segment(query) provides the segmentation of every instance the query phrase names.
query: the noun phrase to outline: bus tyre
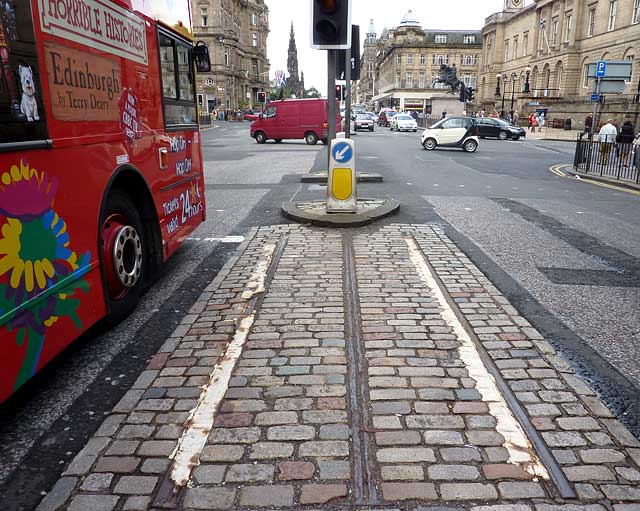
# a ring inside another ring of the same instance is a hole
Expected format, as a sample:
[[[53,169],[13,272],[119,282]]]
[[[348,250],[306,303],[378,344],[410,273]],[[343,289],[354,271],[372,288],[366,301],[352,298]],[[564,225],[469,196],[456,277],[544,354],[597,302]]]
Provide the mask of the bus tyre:
[[[318,137],[315,132],[311,131],[305,134],[305,140],[308,145],[315,145],[318,141]]]
[[[134,310],[141,296],[144,283],[143,276],[145,272],[146,254],[145,238],[140,214],[127,194],[119,190],[112,190],[108,196],[101,229],[102,252],[101,257],[106,290],[108,314],[106,320],[109,324],[115,324],[123,320]]]
[[[255,133],[255,139],[258,144],[265,144],[267,139],[265,133],[261,131],[259,131]]]

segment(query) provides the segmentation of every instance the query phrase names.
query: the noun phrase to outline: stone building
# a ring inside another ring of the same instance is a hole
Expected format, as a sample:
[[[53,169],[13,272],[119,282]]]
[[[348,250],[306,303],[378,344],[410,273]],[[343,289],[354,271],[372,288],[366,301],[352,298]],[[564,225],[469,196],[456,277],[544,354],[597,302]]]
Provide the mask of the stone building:
[[[510,111],[513,99],[513,109],[519,110],[520,117],[538,109],[548,109],[547,118],[572,119],[574,125],[582,123],[587,112],[593,110],[589,98],[593,90],[593,81],[587,78],[587,64],[600,60],[627,60],[633,62],[633,74],[624,94],[607,96],[604,110],[613,113],[628,112],[637,119],[638,105],[632,101],[640,86],[640,68],[636,59],[640,52],[640,0],[535,0],[525,7],[523,0],[505,0],[504,10],[486,18],[482,33],[483,45],[477,97],[487,111]]]
[[[219,109],[230,109],[257,108],[257,92],[269,89],[269,62],[267,58],[267,37],[269,32],[268,9],[263,0],[191,0],[193,17],[194,33],[196,40],[203,40],[208,44],[212,65],[211,73],[199,73],[196,86],[199,105],[203,111],[212,111],[215,106]]]
[[[287,63],[287,70],[289,75],[287,79],[286,85],[291,94],[298,98],[304,98],[304,73],[299,73],[297,50],[293,21],[291,24]]]
[[[481,31],[424,30],[410,10],[396,28],[383,30],[378,39],[372,22],[367,34],[361,62],[361,79],[357,85],[357,102],[363,102],[374,108],[393,107],[403,110],[415,110],[419,112],[431,113],[434,98],[440,98],[447,95],[442,85],[433,86],[433,80],[439,78],[440,64],[457,65],[458,77],[467,86],[476,87],[478,63],[482,47]],[[459,104],[461,112],[463,103]]]

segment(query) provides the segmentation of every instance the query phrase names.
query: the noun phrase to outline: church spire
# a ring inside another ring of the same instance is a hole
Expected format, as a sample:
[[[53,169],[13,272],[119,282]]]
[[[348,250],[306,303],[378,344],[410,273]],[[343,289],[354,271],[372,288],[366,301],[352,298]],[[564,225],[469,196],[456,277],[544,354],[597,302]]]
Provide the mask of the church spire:
[[[287,80],[290,91],[298,97],[303,97],[303,91],[301,91],[301,83],[299,77],[298,59],[293,22],[291,22],[290,38],[288,52],[287,65],[287,69],[289,76]]]

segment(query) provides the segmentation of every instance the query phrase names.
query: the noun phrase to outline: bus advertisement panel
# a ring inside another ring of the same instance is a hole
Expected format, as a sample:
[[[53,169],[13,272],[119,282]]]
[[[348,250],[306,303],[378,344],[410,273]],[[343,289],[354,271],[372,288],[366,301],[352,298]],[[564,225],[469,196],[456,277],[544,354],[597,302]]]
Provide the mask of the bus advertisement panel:
[[[175,0],[173,13],[187,17],[168,25],[157,22],[157,8],[170,1],[133,0],[1,0],[0,19],[0,343],[4,350],[0,363],[0,403],[91,325],[104,317],[116,322],[130,313],[165,261],[205,218],[203,167],[196,113],[193,44],[189,36],[189,0]]]

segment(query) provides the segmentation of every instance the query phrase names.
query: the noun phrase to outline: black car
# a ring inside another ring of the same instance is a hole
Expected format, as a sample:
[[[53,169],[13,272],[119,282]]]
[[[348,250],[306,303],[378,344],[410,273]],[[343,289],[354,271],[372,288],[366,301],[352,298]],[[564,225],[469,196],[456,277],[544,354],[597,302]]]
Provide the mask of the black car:
[[[511,124],[501,119],[495,118],[476,118],[476,122],[478,126],[479,134],[479,138],[497,138],[501,140],[505,140],[510,139],[517,140],[521,137],[526,137],[526,131],[522,128]]]

